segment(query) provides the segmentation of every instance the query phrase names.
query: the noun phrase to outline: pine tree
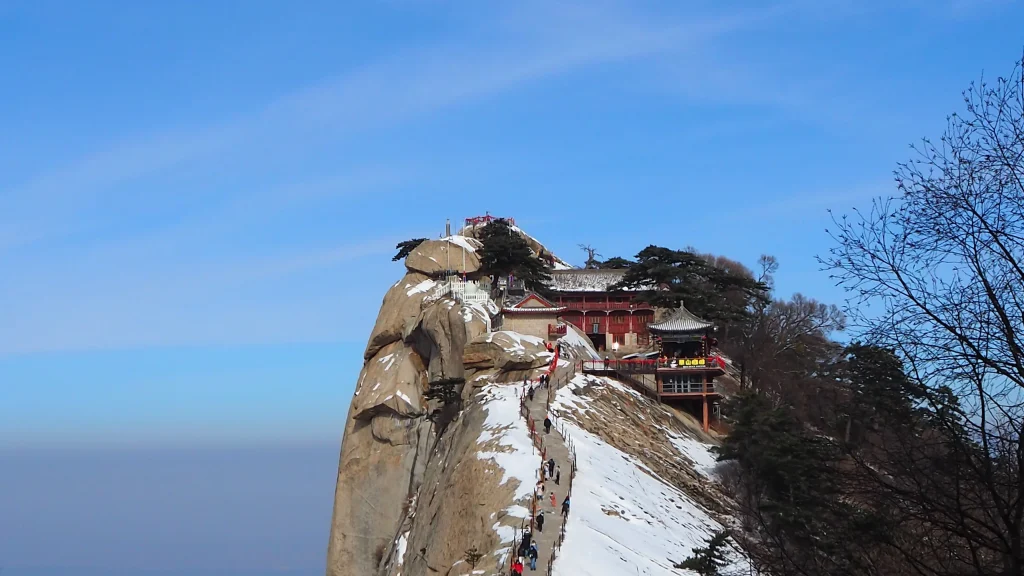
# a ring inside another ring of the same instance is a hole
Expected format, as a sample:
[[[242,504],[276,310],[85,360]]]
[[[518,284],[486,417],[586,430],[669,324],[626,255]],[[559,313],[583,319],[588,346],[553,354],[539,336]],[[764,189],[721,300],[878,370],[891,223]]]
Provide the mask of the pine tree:
[[[455,403],[461,398],[460,391],[457,387],[465,384],[465,378],[446,378],[429,383],[428,388],[423,396],[429,400],[436,400],[445,405],[449,405]]]
[[[396,249],[398,249],[398,253],[392,258],[392,261],[398,261],[405,258],[423,242],[426,241],[426,238],[415,238],[401,242],[396,245]]]
[[[551,278],[548,266],[539,257],[534,254],[526,240],[503,219],[497,219],[490,222],[480,230],[480,240],[483,246],[480,250],[481,270],[496,282],[498,278],[512,275],[515,279],[523,281],[526,289],[545,295],[549,294]]]
[[[464,560],[469,564],[472,569],[475,569],[477,564],[483,556],[476,547],[472,547],[465,551]]]
[[[674,565],[674,568],[692,570],[700,576],[719,576],[721,568],[725,566],[727,562],[725,558],[724,551],[729,535],[727,531],[722,531],[712,535],[709,539],[706,547],[699,547],[694,549],[692,555],[680,563]]]
[[[881,533],[890,528],[873,511],[848,498],[841,464],[843,456],[839,443],[805,426],[789,407],[774,407],[767,396],[747,390],[729,400],[722,411],[729,414],[733,429],[719,450],[719,461],[735,461],[738,467],[740,497],[744,516],[757,526],[765,547],[753,554],[774,573],[835,574],[871,574],[861,553],[867,543],[877,541]]]
[[[615,256],[617,257],[612,257],[602,262],[598,263],[597,267],[601,269],[627,269],[635,263],[625,258]]]
[[[462,399],[461,395],[465,384],[465,378],[452,377],[430,382],[424,396],[428,400],[434,401],[438,403],[437,407],[427,417],[437,425],[439,438],[447,427],[460,413],[462,406]]]
[[[844,383],[850,394],[845,407],[846,426],[844,441],[852,443],[854,426],[866,431],[890,423],[901,424],[910,422],[914,412],[914,406],[923,399],[923,391],[913,384],[906,374],[902,362],[891,349],[855,342],[844,348],[844,359],[836,371],[837,378]]]
[[[765,284],[737,271],[717,267],[704,256],[688,250],[673,250],[652,245],[639,252],[636,260],[628,269],[623,279],[611,288],[616,290],[625,289],[638,290],[637,299],[662,308],[676,308],[683,302],[691,312],[708,319],[723,321],[744,319],[749,316],[749,308],[755,301],[768,299],[768,288]]]

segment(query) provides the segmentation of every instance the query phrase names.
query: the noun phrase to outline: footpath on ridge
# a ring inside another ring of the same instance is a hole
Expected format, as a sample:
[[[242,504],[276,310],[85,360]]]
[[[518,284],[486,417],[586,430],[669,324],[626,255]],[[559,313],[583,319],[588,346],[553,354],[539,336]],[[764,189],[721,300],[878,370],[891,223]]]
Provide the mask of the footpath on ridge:
[[[543,530],[532,529],[532,537],[538,548],[538,571],[550,575],[558,549],[564,536],[564,522],[561,512],[562,502],[571,492],[572,481],[575,474],[575,458],[571,451],[571,441],[553,424],[550,433],[545,433],[543,422],[550,415],[549,408],[556,395],[558,386],[567,382],[573,375],[573,366],[558,368],[558,360],[560,355],[557,351],[547,372],[551,382],[546,388],[536,390],[532,401],[523,393],[523,415],[531,429],[535,446],[543,459],[540,466],[549,459],[554,459],[556,466],[561,471],[560,484],[555,484],[554,477],[545,477],[543,499],[535,500],[534,519],[539,511],[544,513]],[[555,503],[552,507],[551,492],[555,493]],[[538,467],[538,479],[542,475]],[[528,563],[525,572],[529,572]],[[530,386],[537,386],[531,381]]]

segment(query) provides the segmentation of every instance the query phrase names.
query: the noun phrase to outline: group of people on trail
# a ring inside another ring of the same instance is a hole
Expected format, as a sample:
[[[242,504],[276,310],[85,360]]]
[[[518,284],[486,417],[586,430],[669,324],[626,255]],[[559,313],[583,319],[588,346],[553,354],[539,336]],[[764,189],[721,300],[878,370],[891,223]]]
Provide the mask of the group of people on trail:
[[[511,572],[512,576],[522,576],[524,569],[524,559],[529,560],[530,570],[536,570],[536,563],[539,555],[536,542],[532,540],[532,535],[529,531],[524,533],[518,549],[516,557],[511,567]]]
[[[524,378],[524,387],[526,390],[527,395],[530,401],[533,401],[535,393],[538,389],[544,389],[550,384],[550,374],[544,373],[538,379],[538,386],[533,386],[528,378]]]
[[[560,479],[561,473],[560,466],[556,464],[554,459],[552,457],[542,464],[541,471],[541,478],[537,483],[534,493],[538,506],[545,497],[546,487],[544,483],[547,478],[553,479],[556,485],[560,485]],[[543,531],[543,511],[540,511],[536,518],[538,531]],[[554,491],[549,492],[550,504],[553,510],[557,505],[557,500]],[[563,517],[567,516],[569,498],[567,495],[562,504],[562,513]]]
[[[542,506],[547,492],[545,482],[549,478],[554,480],[556,485],[560,485],[561,470],[552,457],[542,463],[540,478],[535,488],[534,495],[538,509],[534,524],[538,532],[542,532],[545,521],[545,515]],[[524,563],[528,563],[531,570],[535,570],[538,557],[537,543],[532,539],[532,533],[528,531],[524,533],[516,555],[511,565],[511,576],[523,576]],[[550,382],[550,373],[543,373],[538,380],[538,386],[534,387],[528,377],[524,379],[523,385],[529,400],[533,401],[537,389],[549,386]],[[546,435],[550,433],[553,423],[550,415],[546,415],[543,422]],[[568,494],[563,501],[561,509],[563,519],[568,517],[569,499]],[[554,491],[550,491],[549,496],[552,510],[557,508],[557,498]],[[548,351],[553,351],[549,342],[547,346]],[[559,352],[561,352],[562,344],[558,342]]]
[[[535,497],[539,505],[544,496],[545,487],[543,482],[539,482],[535,491]],[[567,517],[569,510],[569,497],[567,494],[565,498],[562,502],[561,511],[563,517]],[[556,494],[552,491],[550,494],[550,502],[552,509],[556,508],[557,504]],[[556,485],[560,476],[560,469],[556,469],[555,473]],[[538,524],[542,525],[543,521],[539,518],[542,512],[538,514]],[[538,530],[542,530],[540,526]]]
[[[550,458],[545,464],[545,466],[547,477],[554,479],[556,485],[559,485],[560,481],[560,466],[557,466],[553,458]],[[542,474],[544,471],[542,469]]]
[[[537,485],[543,490],[543,483],[549,479],[553,479],[556,485],[560,485],[560,466],[554,464],[554,460],[553,458],[543,463],[540,471],[541,477]],[[541,491],[539,496],[543,496],[543,491]]]
[[[539,555],[538,546],[530,531],[524,531],[522,539],[516,551],[516,555],[511,565],[511,576],[522,576],[527,563],[532,571],[536,570],[536,565]],[[538,531],[542,533],[545,520],[545,516],[542,509],[537,513],[535,525]],[[563,520],[567,518],[569,507],[569,495],[563,500],[561,508]],[[539,501],[543,496],[543,486],[539,484],[537,496]],[[550,495],[553,508],[556,503],[554,491]]]

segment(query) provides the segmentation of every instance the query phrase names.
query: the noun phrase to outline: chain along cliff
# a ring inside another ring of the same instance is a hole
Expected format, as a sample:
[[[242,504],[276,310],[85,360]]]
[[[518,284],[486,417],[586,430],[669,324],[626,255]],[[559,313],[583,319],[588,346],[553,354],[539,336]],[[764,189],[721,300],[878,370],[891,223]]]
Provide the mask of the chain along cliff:
[[[545,512],[547,532],[533,531],[539,548],[538,571],[577,576],[615,574],[681,574],[671,567],[729,522],[730,502],[717,485],[711,442],[689,416],[653,402],[614,380],[572,373],[576,360],[598,357],[586,337],[570,326],[557,359],[541,338],[491,328],[500,308],[488,298],[470,294],[446,277],[451,269],[472,279],[479,275],[479,241],[463,234],[423,242],[405,259],[406,275],[387,291],[370,337],[344,428],[327,561],[327,576],[506,575],[522,532],[537,511]],[[535,499],[542,453],[556,459],[562,476],[557,486],[547,477],[544,499]],[[524,380],[537,381],[541,374],[549,374],[553,384],[528,401],[524,396]],[[563,521],[561,503],[572,490],[572,512]],[[546,435],[541,424],[545,415],[553,417],[554,429]],[[741,566],[742,553],[733,549],[729,561]],[[518,228],[537,253],[544,248]]]

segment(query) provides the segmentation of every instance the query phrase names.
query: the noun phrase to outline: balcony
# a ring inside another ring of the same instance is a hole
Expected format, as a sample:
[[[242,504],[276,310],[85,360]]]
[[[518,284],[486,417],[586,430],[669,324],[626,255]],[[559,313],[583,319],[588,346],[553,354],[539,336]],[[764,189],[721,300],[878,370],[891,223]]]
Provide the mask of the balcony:
[[[705,392],[712,394],[719,393],[714,383],[666,383],[662,384],[660,393],[663,395],[682,394],[701,394]]]
[[[687,358],[671,359],[664,361],[658,360],[658,371],[682,371],[705,370],[720,370],[724,371],[726,365],[724,360],[718,356],[707,356],[709,357]]]
[[[627,359],[589,360],[581,361],[580,371],[587,372],[605,372],[610,371],[626,373],[652,373],[663,372],[667,373],[678,372],[724,371],[724,362],[718,355],[704,358],[676,359],[664,361],[657,359]]]
[[[573,310],[648,310],[653,308],[646,303],[630,302],[616,302],[610,301],[594,302],[562,301],[560,305]]]

